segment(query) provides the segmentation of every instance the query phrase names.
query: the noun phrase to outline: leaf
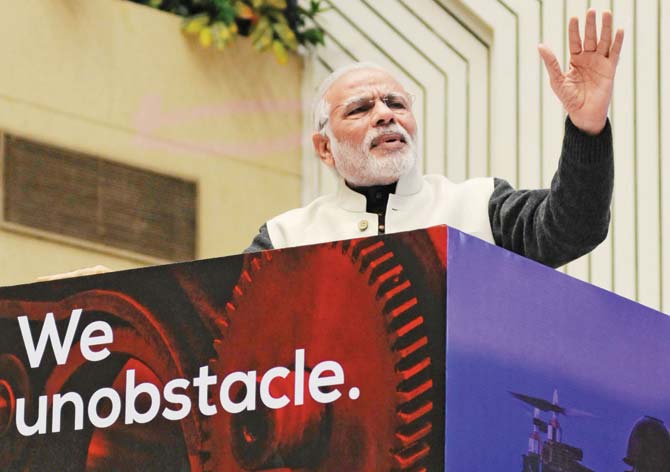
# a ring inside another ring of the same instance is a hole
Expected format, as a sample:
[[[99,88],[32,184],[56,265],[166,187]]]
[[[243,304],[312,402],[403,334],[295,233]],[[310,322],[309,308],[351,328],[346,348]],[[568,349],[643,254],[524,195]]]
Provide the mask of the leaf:
[[[249,36],[254,47],[259,50],[265,50],[271,47],[278,58],[282,57],[281,48],[285,50],[287,54],[298,49],[300,44],[320,45],[325,43],[325,33],[315,22],[314,16],[328,9],[324,0],[300,0],[296,3],[285,0],[140,0],[144,2],[165,10],[174,9],[174,5],[189,5],[181,12],[185,18],[182,23],[183,32],[190,35],[198,35],[198,39],[205,47],[213,45],[220,50],[230,44],[241,31],[244,36]],[[293,8],[287,13],[289,3]],[[193,15],[188,12],[201,12]],[[274,45],[277,40],[281,45]]]
[[[224,49],[226,45],[232,42],[233,37],[233,33],[230,31],[229,27],[222,22],[217,22],[212,25],[213,42],[216,48],[220,50]]]
[[[216,9],[221,10],[231,6],[231,4],[230,0],[211,0],[212,3]]]
[[[310,18],[314,18],[317,14],[322,13],[328,11],[332,9],[331,7],[322,7],[321,4],[321,0],[311,0],[310,5],[310,10],[308,15]]]
[[[254,43],[258,41],[260,37],[264,34],[266,30],[271,29],[271,24],[269,19],[267,16],[263,16],[253,27],[250,36],[252,43]]]
[[[304,38],[309,42],[314,45],[319,44],[325,44],[324,37],[324,31],[319,28],[311,28],[306,30],[302,33]]]
[[[182,5],[178,5],[171,7],[167,10],[179,16],[186,17],[190,15],[190,11],[186,6]]]
[[[226,48],[227,42],[220,37],[215,34],[213,36],[213,43],[215,48],[220,51]]]
[[[283,65],[288,62],[288,52],[283,43],[277,39],[272,42],[272,49],[275,57],[278,63]]]
[[[182,23],[182,29],[185,33],[190,34],[198,34],[202,29],[208,25],[210,21],[210,16],[204,13],[199,14],[188,17],[185,18]]]
[[[255,15],[254,10],[248,5],[238,0],[235,4],[235,11],[236,17],[248,20],[254,19]]]
[[[213,41],[213,37],[212,30],[210,27],[204,27],[199,33],[199,40],[202,46],[207,48],[211,45]]]
[[[266,4],[271,7],[277,9],[284,10],[287,8],[287,4],[286,0],[265,0]]]
[[[236,15],[236,8],[232,5],[230,0],[214,0],[216,7],[218,11],[216,18],[221,21],[228,25],[234,22]]]
[[[268,14],[275,20],[275,22],[284,24],[288,25],[288,21],[286,17],[282,12],[276,11],[272,11]]]
[[[153,7],[154,8],[158,8],[162,5],[163,1],[164,0],[149,0],[149,6]]]
[[[259,37],[257,41],[253,43],[254,48],[259,51],[263,51],[267,49],[272,44],[273,40],[273,32],[272,28],[266,28],[263,34]]]
[[[282,41],[292,50],[296,50],[298,46],[298,42],[295,34],[287,24],[277,23],[272,26],[274,30]]]

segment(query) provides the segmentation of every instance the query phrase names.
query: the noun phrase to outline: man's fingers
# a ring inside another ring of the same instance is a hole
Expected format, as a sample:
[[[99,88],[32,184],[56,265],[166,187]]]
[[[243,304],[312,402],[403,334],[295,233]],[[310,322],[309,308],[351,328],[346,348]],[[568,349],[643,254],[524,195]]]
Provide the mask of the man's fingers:
[[[589,9],[586,16],[585,36],[584,41],[584,52],[592,52],[596,51],[597,45],[596,11],[592,9]]]
[[[581,53],[582,49],[582,43],[579,30],[579,21],[577,17],[572,17],[569,22],[569,46],[571,55],[575,55]]]
[[[609,56],[612,40],[612,13],[609,11],[604,11],[602,15],[602,26],[601,31],[600,40],[597,47],[597,52],[605,57]]]
[[[550,81],[553,82],[559,81],[563,75],[560,65],[556,57],[550,49],[545,46],[541,44],[537,47],[542,58],[549,75]]]
[[[614,64],[618,64],[620,54],[624,38],[624,29],[618,29],[616,33],[613,45],[610,52],[609,56],[614,62]]]

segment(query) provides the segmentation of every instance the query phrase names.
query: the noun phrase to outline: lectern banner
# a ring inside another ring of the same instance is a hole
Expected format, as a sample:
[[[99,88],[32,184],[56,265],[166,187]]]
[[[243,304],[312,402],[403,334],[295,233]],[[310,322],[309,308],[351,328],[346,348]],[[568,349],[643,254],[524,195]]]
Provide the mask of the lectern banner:
[[[447,229],[441,226],[429,230],[165,266],[0,289],[0,471],[327,471],[347,472],[442,470],[444,466],[444,360]]]
[[[670,438],[667,427],[670,420],[670,319],[665,315],[450,229],[449,236],[447,350],[446,464],[449,471],[487,472],[500,471],[539,472],[605,472],[626,470],[670,472]]]
[[[670,318],[455,230],[439,228],[13,287],[0,288],[0,471],[126,471],[429,472],[502,472],[670,471]]]

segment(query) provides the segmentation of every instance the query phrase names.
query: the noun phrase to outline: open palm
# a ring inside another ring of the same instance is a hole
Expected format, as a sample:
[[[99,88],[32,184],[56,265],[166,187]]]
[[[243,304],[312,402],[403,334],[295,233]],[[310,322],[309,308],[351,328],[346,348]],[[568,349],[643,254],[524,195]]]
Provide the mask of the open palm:
[[[602,16],[602,28],[600,40],[598,42],[595,10],[588,10],[586,18],[585,36],[583,43],[580,36],[578,19],[574,17],[570,19],[569,28],[570,62],[568,71],[564,73],[552,51],[542,44],[538,48],[548,72],[552,89],[562,103],[575,126],[590,134],[597,134],[604,128],[611,97],[616,69],[623,41],[623,30],[618,30],[612,43],[612,13],[606,10]]]

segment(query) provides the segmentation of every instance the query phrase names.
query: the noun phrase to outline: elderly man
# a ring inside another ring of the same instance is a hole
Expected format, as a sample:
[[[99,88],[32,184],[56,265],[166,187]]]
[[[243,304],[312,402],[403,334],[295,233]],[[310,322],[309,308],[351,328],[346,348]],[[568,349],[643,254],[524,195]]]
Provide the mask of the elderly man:
[[[388,72],[371,63],[356,63],[333,72],[319,88],[315,102],[313,146],[323,163],[337,172],[340,181],[336,193],[318,198],[307,206],[289,211],[273,218],[261,227],[248,252],[409,230],[441,224],[447,224],[550,266],[557,267],[587,253],[599,244],[607,235],[613,178],[612,137],[607,115],[616,67],[623,42],[623,30],[618,30],[612,41],[612,14],[603,12],[601,37],[597,37],[595,11],[589,10],[586,17],[585,38],[581,40],[577,17],[569,22],[570,69],[563,73],[554,54],[544,46],[538,46],[549,75],[552,88],[568,112],[561,159],[550,189],[515,191],[504,179],[478,178],[455,184],[442,175],[420,175],[417,159],[417,124],[411,109],[411,98],[400,83]]]

